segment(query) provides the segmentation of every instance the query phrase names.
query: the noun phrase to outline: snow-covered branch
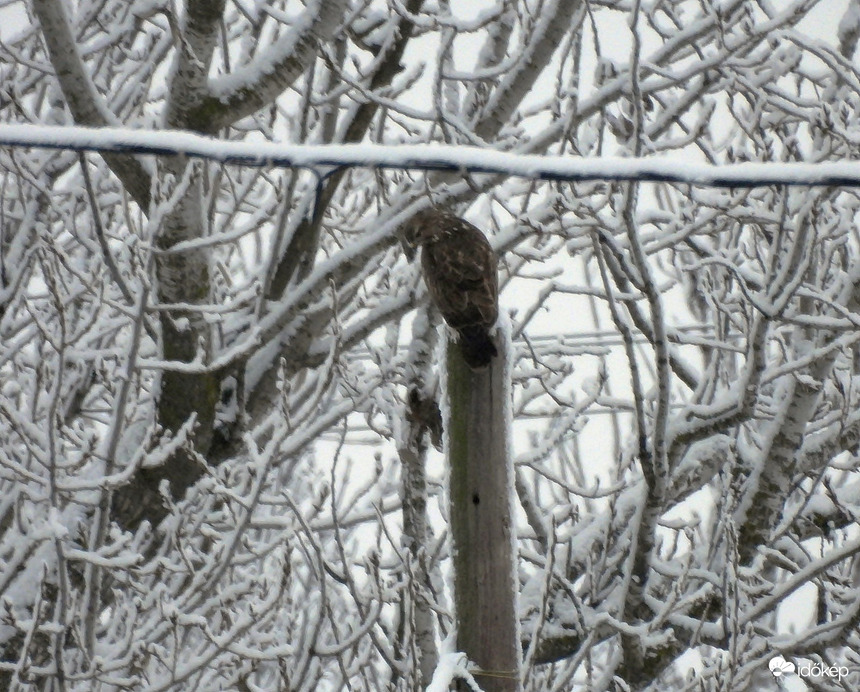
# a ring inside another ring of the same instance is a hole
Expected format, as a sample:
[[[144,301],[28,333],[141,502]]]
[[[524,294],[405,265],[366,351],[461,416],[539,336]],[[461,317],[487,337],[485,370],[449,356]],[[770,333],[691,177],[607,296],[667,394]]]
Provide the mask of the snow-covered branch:
[[[461,677],[487,688],[502,670],[484,670],[455,652],[452,548],[449,473],[435,448],[455,440],[436,344],[445,334],[420,272],[397,242],[420,206],[443,205],[482,229],[498,256],[500,304],[514,335],[506,356],[516,511],[513,576],[525,655],[521,690],[771,688],[768,660],[775,654],[859,665],[857,518],[860,514],[860,235],[860,82],[853,70],[860,0],[850,0],[843,18],[811,14],[821,1],[678,0],[644,3],[491,0],[477,15],[469,3],[412,1],[29,0],[33,22],[0,34],[0,689],[361,689],[405,692]],[[860,668],[841,685],[860,689]]]

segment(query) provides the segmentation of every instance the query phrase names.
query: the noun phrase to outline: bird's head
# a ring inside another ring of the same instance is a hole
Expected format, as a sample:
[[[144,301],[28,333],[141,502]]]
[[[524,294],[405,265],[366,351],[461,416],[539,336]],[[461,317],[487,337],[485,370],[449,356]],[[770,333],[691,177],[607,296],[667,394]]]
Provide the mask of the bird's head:
[[[431,207],[420,210],[400,227],[400,231],[403,241],[404,251],[408,260],[412,261],[419,247],[433,240],[441,231],[444,226],[444,219],[445,213],[435,208]]]

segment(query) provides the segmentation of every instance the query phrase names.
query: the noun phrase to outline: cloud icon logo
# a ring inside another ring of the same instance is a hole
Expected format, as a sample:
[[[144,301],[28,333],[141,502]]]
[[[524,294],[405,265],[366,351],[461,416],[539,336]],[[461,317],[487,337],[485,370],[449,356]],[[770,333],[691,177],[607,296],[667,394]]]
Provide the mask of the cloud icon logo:
[[[796,669],[795,664],[789,661],[787,661],[781,656],[776,656],[770,660],[768,666],[774,677],[779,677],[787,673],[794,673]]]

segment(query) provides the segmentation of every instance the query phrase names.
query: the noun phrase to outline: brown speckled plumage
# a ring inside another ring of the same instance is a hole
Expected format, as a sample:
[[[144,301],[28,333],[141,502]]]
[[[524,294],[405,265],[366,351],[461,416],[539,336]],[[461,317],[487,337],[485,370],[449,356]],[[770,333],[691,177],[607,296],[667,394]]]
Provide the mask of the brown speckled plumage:
[[[412,248],[422,247],[422,270],[431,298],[449,326],[458,332],[461,351],[466,362],[473,369],[486,367],[497,351],[489,332],[498,318],[498,291],[497,258],[484,234],[472,224],[448,212],[432,208],[420,212],[409,222],[404,232],[407,244]]]

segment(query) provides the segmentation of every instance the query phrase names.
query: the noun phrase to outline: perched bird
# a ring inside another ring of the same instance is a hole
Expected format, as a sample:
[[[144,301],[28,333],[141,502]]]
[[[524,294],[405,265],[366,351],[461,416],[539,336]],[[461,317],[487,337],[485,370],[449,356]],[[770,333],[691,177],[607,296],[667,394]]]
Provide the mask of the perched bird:
[[[497,258],[485,236],[477,227],[449,212],[430,207],[416,214],[402,229],[408,255],[411,260],[417,247],[422,247],[421,261],[424,279],[433,302],[449,326],[458,332],[460,349],[466,364],[473,369],[483,369],[498,352],[489,332],[498,318],[498,291]]]

